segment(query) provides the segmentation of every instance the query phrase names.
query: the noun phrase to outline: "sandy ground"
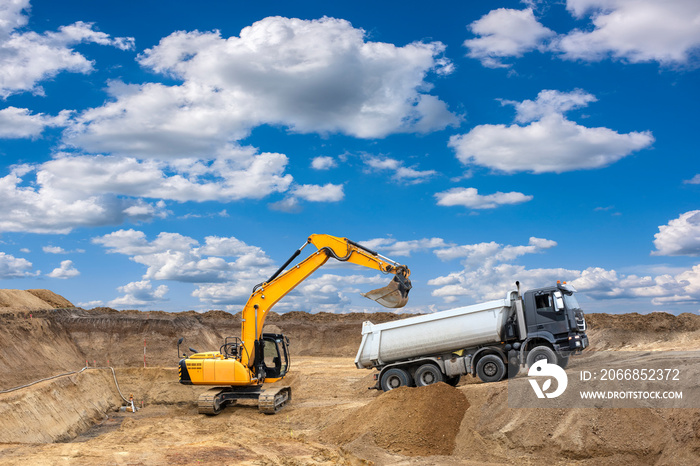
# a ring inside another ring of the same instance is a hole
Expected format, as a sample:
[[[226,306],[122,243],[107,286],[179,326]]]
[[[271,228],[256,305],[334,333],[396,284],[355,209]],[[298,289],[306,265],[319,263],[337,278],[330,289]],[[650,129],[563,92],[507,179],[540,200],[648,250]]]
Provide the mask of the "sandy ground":
[[[35,290],[34,296],[52,297],[53,307],[28,313],[27,307],[4,305],[0,318],[0,390],[83,367],[86,360],[99,366],[113,365],[123,395],[133,394],[139,410],[136,414],[117,411],[122,402],[110,370],[95,368],[41,382],[20,390],[0,394],[0,464],[58,464],[199,465],[244,464],[259,465],[388,464],[424,465],[431,464],[700,464],[700,410],[684,408],[578,408],[574,409],[514,408],[509,405],[507,381],[485,385],[467,376],[456,389],[443,384],[383,393],[367,388],[374,384],[371,371],[355,369],[353,360],[363,319],[378,321],[398,318],[389,314],[342,316],[298,314],[271,317],[269,323],[290,336],[293,359],[289,375],[281,382],[292,387],[292,402],[276,415],[260,414],[253,402],[242,402],[213,417],[198,415],[195,400],[204,388],[179,385],[177,378],[175,342],[179,335],[200,350],[213,350],[225,336],[240,332],[240,319],[222,312],[170,314],[71,309],[51,310],[66,304],[57,297]],[[592,348],[620,351],[645,351],[634,356],[651,361],[666,357],[650,350],[700,350],[700,316],[627,316],[589,316]],[[588,351],[568,365],[569,378],[576,377],[581,367],[605,367],[611,363],[608,353]],[[147,368],[143,367],[143,340],[147,340]]]

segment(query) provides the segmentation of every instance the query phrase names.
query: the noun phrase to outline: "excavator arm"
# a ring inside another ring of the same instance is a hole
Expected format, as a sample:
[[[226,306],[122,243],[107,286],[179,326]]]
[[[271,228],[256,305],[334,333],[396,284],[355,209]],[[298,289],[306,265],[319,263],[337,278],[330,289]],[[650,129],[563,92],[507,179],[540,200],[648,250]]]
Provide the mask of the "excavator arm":
[[[258,359],[256,352],[266,317],[273,306],[331,258],[343,262],[348,262],[395,275],[388,286],[362,294],[364,296],[374,300],[386,307],[395,308],[402,307],[408,302],[408,292],[411,288],[410,271],[405,265],[401,265],[371,250],[345,238],[322,234],[313,234],[266,282],[256,285],[242,312],[242,344],[241,363],[252,368]],[[291,268],[284,271],[308,244],[313,244],[318,250]]]

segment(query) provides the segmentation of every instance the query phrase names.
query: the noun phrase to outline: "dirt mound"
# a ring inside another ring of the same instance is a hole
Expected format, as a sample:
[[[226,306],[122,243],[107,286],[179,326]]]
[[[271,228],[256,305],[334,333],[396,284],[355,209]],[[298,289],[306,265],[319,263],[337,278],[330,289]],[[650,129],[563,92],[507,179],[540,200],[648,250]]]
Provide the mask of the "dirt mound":
[[[700,330],[700,315],[684,313],[677,316],[663,312],[655,312],[647,314],[641,314],[636,313],[616,314],[611,314],[599,313],[586,315],[587,324],[590,329],[601,329],[612,328],[629,331],[636,332],[642,331],[647,332],[690,332]]]
[[[588,334],[592,351],[617,349],[632,350],[671,350],[680,351],[700,349],[700,315],[684,313],[677,316],[662,312],[655,312],[648,314],[631,313],[627,314],[587,314]]]
[[[0,289],[0,312],[15,311],[47,310],[59,308],[74,307],[68,300],[48,290],[42,289],[25,290],[9,289]]]
[[[337,444],[347,444],[359,438],[361,442],[370,439],[378,446],[393,452],[408,456],[448,455],[453,451],[460,424],[469,405],[465,396],[461,391],[442,382],[427,387],[415,388],[402,387],[382,394],[367,405],[356,410],[340,421],[324,430],[321,439]]]
[[[71,308],[75,306],[72,303],[63,297],[49,290],[43,289],[28,289],[27,292],[33,295],[42,300],[50,305],[54,308]]]
[[[562,409],[510,408],[508,402],[507,381],[493,384],[476,384],[460,387],[468,393],[471,405],[463,419],[453,455],[484,462],[512,462],[535,456],[538,463],[559,464],[657,464],[697,464],[700,441],[700,411],[696,409],[586,409],[582,408]]]

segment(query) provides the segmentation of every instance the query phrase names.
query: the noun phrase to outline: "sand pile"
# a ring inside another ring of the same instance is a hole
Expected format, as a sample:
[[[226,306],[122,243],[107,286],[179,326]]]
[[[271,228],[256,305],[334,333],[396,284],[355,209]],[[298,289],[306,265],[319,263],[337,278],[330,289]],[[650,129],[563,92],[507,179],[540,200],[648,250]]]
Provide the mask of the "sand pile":
[[[469,405],[465,396],[461,391],[442,382],[427,387],[415,388],[402,387],[382,394],[367,405],[357,409],[340,421],[324,430],[321,436],[322,440],[342,445],[358,439],[363,442],[370,440],[380,447],[395,453],[410,456],[449,455],[455,447],[455,439],[459,431],[462,420]]]
[[[48,290],[42,289],[21,290],[11,289],[0,289],[0,312],[4,312],[14,310],[21,311],[46,310],[60,308],[73,308],[73,304],[61,296]]]

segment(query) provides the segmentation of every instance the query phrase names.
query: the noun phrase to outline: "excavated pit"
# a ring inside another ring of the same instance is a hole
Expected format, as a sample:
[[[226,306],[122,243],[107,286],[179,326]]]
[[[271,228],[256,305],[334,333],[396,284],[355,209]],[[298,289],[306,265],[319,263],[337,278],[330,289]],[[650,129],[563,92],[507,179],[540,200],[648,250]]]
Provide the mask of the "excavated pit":
[[[198,416],[195,400],[203,388],[180,385],[177,380],[176,338],[186,337],[185,345],[204,350],[217,350],[224,337],[240,334],[240,316],[218,311],[177,313],[74,309],[67,300],[47,290],[0,290],[0,391],[68,371],[78,371],[86,365],[114,366],[123,395],[133,394],[141,410],[134,414],[116,411],[122,403],[110,370],[92,369],[46,381],[9,393],[0,393],[0,463],[7,464],[240,464],[503,464],[541,463],[560,464],[700,464],[700,409],[516,409],[508,406],[507,383],[482,384],[468,377],[456,388],[442,384],[416,389],[403,388],[386,393],[366,389],[374,384],[371,371],[355,369],[352,360],[359,344],[362,321],[382,322],[403,317],[392,313],[335,315],[306,313],[272,314],[267,322],[271,329],[284,332],[291,340],[292,363],[290,375],[282,381],[293,388],[293,402],[276,416],[261,415],[253,403],[243,402],[214,417]],[[659,314],[588,315],[591,350],[700,350],[700,316]]]

